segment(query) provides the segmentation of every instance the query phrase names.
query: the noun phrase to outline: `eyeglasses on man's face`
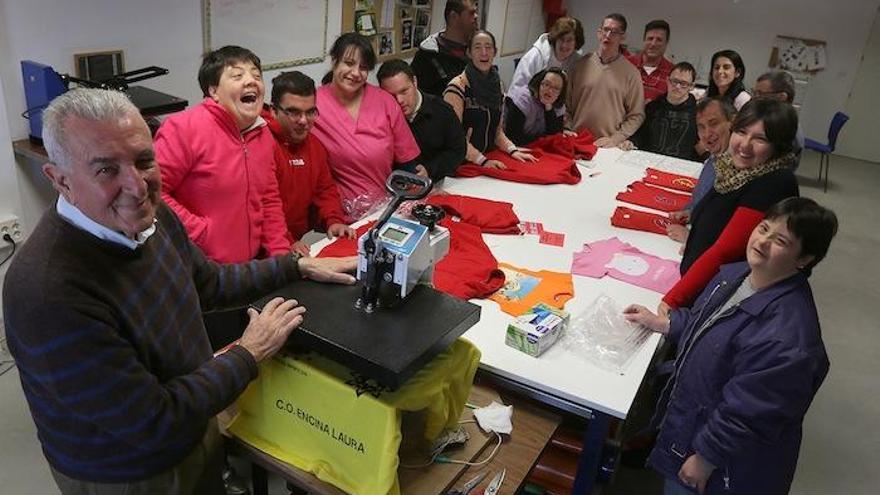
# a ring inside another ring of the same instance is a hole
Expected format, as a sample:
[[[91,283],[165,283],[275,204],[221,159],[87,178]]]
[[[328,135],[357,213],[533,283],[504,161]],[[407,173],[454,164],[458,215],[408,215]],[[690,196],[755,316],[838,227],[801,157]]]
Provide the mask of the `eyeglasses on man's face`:
[[[617,29],[603,26],[598,28],[597,33],[602,34],[600,35],[615,37],[623,35],[624,31]]]
[[[291,119],[298,120],[304,116],[309,120],[314,120],[319,114],[318,109],[314,108],[304,111],[293,107],[289,108],[284,108],[279,106],[275,106],[275,108]]]
[[[668,81],[671,86],[679,88],[689,88],[694,85],[692,82],[670,77]]]
[[[757,97],[770,98],[777,98],[781,96],[786,92],[782,91],[762,91],[757,88],[753,88],[752,92],[753,96]]]

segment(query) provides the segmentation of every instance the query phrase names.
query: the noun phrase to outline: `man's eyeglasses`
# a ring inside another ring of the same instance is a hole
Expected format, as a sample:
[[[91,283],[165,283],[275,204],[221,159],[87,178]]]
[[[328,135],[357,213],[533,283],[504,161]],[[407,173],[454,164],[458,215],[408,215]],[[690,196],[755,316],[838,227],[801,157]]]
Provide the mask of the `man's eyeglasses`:
[[[785,93],[784,91],[773,91],[767,92],[761,91],[754,87],[752,91],[753,96],[761,98],[777,98],[781,95]]]
[[[669,78],[668,81],[673,87],[684,88],[690,88],[694,84],[691,82],[673,78]]]
[[[319,114],[318,109],[314,108],[304,111],[294,108],[284,108],[279,106],[275,106],[276,109],[283,113],[288,117],[295,120],[299,120],[303,115],[309,120],[314,120]]]
[[[600,34],[607,36],[620,36],[624,34],[624,31],[617,29],[609,28],[605,27],[601,27],[596,31]]]

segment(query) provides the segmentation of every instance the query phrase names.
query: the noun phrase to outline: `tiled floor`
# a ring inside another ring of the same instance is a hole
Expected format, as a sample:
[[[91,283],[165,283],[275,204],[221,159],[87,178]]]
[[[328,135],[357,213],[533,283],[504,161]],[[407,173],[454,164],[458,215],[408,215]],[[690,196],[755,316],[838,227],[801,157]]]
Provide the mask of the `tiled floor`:
[[[858,494],[876,493],[880,482],[877,460],[880,456],[880,436],[876,428],[880,413],[880,316],[880,264],[877,260],[877,249],[880,244],[880,165],[838,157],[832,158],[831,183],[828,193],[823,193],[815,178],[818,163],[816,155],[807,152],[799,172],[802,194],[813,198],[836,211],[841,221],[840,232],[827,258],[813,274],[812,284],[823,325],[825,342],[832,362],[830,374],[807,415],[801,457],[792,492],[797,495]],[[11,494],[58,494],[36,439],[35,430],[20,388],[17,373],[14,369],[0,376],[0,492]],[[658,478],[649,471],[621,469],[614,484],[603,491],[607,494],[659,494]],[[285,494],[282,483],[273,479],[271,493]],[[0,364],[0,373],[7,367]]]

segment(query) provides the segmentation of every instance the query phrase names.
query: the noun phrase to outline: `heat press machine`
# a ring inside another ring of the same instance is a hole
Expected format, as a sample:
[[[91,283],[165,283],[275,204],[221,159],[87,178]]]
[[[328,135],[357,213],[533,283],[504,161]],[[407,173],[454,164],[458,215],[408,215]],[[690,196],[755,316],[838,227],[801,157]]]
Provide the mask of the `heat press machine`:
[[[430,284],[434,266],[450,251],[449,231],[436,223],[443,217],[442,209],[428,205],[414,205],[411,219],[394,213],[404,201],[421,199],[429,193],[432,186],[431,180],[400,170],[392,172],[385,185],[394,197],[374,226],[358,240],[358,284],[351,286],[298,281],[255,302],[252,306],[259,310],[274,297],[293,298],[307,308],[303,323],[292,335],[288,343],[295,349],[312,350],[343,364],[353,372],[370,379],[389,389],[396,389],[425,364],[480,320],[480,307],[436,290]]]
[[[435,225],[445,214],[443,209],[432,205],[418,204],[411,210],[416,222],[394,214],[403,201],[423,199],[430,191],[432,186],[431,179],[400,170],[392,172],[387,181],[387,188],[395,195],[374,226],[358,240],[358,266],[357,277],[362,285],[362,294],[354,305],[370,314],[378,307],[395,307],[420,283],[431,285],[433,280],[433,267],[449,252],[450,237],[448,229]]]
[[[82,87],[116,90],[126,93],[145,118],[183,110],[189,101],[140,86],[131,86],[132,83],[168,74],[168,70],[157,66],[152,66],[119,74],[101,81],[93,81],[58,73],[50,66],[29,60],[22,60],[21,65],[27,110],[21,115],[29,120],[29,137],[32,142],[42,145],[42,111],[53,99],[69,90],[72,82]]]

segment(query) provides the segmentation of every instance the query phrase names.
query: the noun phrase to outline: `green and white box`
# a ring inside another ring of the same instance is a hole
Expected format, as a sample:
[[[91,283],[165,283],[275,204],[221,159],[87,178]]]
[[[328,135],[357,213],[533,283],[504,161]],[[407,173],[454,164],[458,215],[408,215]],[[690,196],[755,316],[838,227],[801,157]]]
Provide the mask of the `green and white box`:
[[[515,318],[513,322],[508,325],[505,340],[506,344],[530,355],[537,357],[552,345],[558,339],[569,323],[571,315],[563,310],[542,303],[538,303],[526,313]]]

